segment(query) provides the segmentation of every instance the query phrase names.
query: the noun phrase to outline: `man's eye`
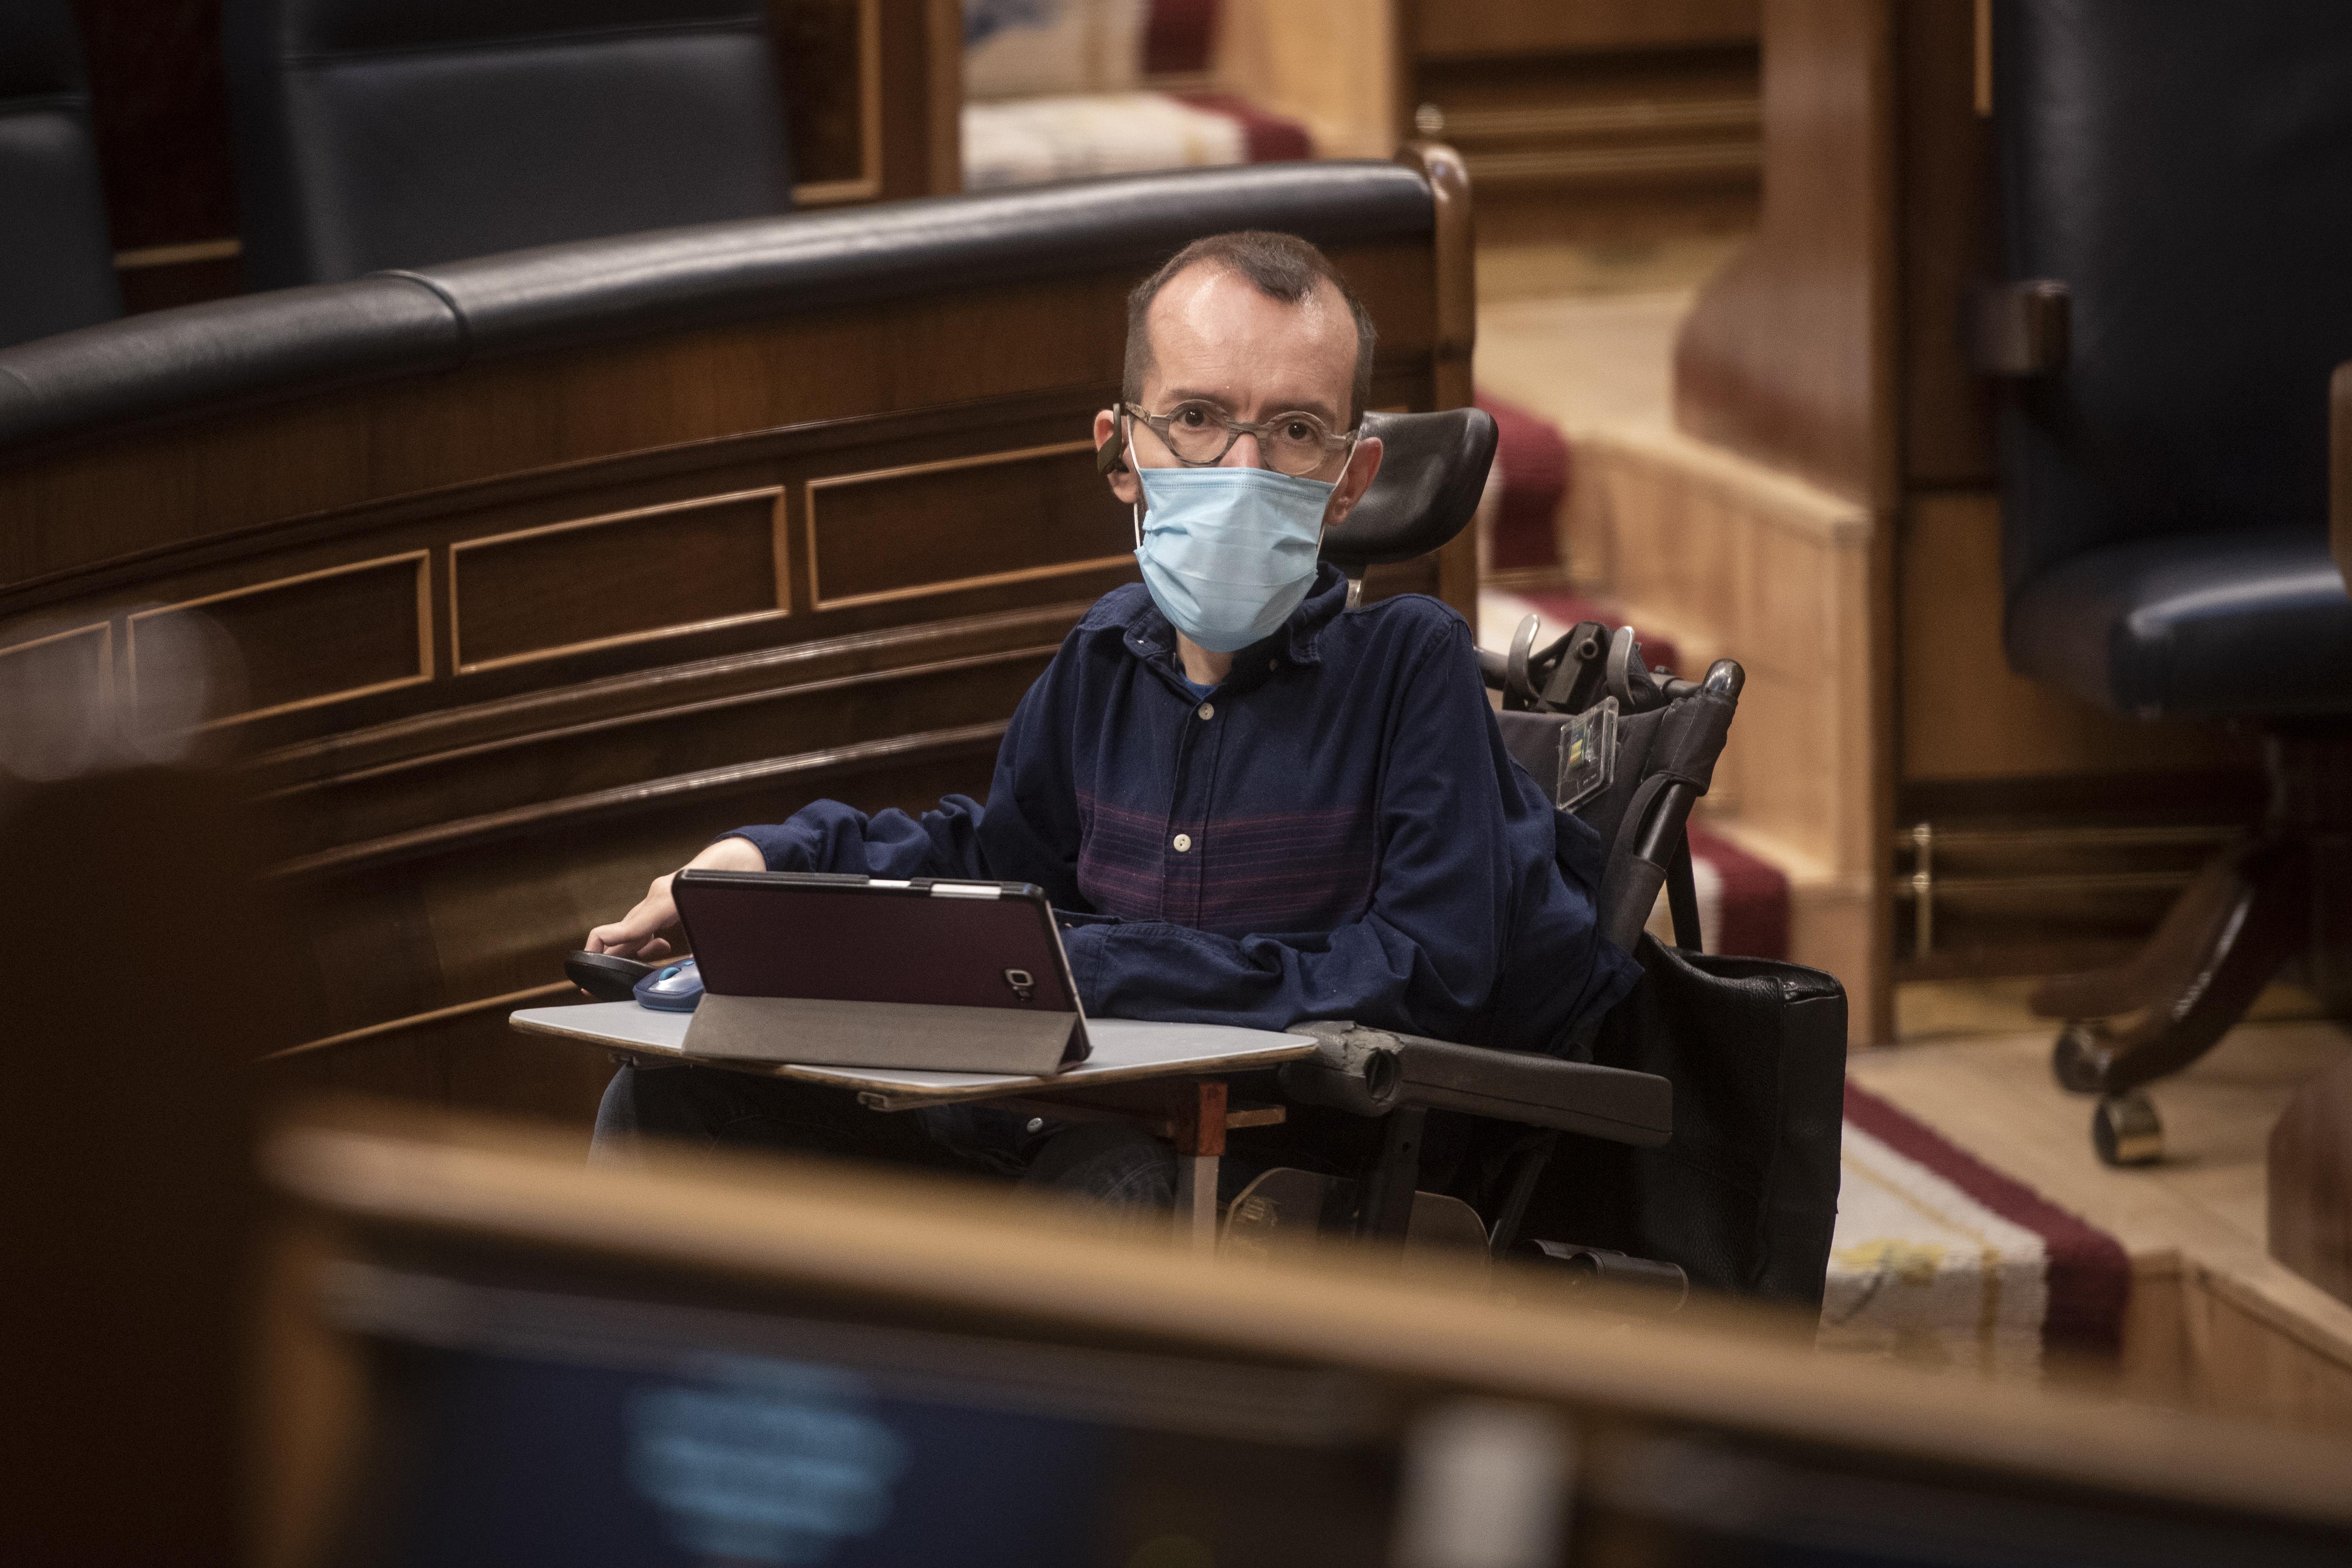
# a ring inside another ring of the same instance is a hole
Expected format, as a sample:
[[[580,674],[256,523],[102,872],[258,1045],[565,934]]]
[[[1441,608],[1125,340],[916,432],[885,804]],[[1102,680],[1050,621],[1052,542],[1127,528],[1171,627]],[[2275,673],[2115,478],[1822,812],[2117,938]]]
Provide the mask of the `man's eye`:
[[[1176,416],[1177,421],[1188,428],[1198,429],[1205,425],[1207,418],[1204,411],[1196,407],[1185,407],[1178,411]]]
[[[1295,420],[1286,423],[1280,433],[1286,439],[1301,443],[1310,443],[1314,437],[1314,428],[1303,421]]]

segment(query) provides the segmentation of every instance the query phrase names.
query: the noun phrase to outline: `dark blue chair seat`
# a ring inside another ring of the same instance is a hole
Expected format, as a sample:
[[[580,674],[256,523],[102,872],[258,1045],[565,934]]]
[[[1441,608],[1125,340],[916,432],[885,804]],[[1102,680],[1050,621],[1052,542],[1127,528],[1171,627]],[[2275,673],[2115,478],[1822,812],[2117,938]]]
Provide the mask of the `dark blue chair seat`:
[[[73,14],[66,0],[11,0],[0,5],[0,348],[111,319],[122,312],[89,113],[89,99]]]
[[[2352,603],[2324,533],[2303,528],[2144,539],[2090,551],[2042,572],[2021,589],[2009,606],[2006,632],[2008,660],[2021,672],[2122,713],[2150,718],[2171,716],[2277,717],[2352,714]]]

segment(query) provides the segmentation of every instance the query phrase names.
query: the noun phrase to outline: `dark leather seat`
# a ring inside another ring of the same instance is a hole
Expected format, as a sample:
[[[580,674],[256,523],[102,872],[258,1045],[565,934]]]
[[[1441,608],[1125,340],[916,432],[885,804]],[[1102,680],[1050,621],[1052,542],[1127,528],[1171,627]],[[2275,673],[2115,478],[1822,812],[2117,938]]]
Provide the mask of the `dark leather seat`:
[[[0,347],[116,318],[122,310],[89,117],[89,99],[73,15],[66,0],[16,0],[0,9]]]
[[[258,288],[342,280],[383,268],[413,267],[557,242],[781,213],[790,206],[789,160],[763,4],[751,0],[228,0],[224,23],[247,277]]]
[[[2008,655],[2014,667],[2116,710],[2144,716],[2352,713],[2352,603],[2326,554],[2329,375],[2352,350],[2352,9],[2330,0],[2282,0],[2221,8],[2193,0],[2034,0],[1999,12],[1998,114],[2011,276],[2057,280],[2069,291],[2071,356],[2059,372],[2023,386],[2005,416],[2002,442]]]
[[[2002,414],[2001,446],[2007,656],[2019,671],[2127,715],[2252,720],[2271,732],[2272,814],[2256,835],[2209,865],[2138,956],[2121,967],[2045,981],[2036,1009],[2066,1020],[2053,1061],[2063,1084],[2105,1096],[2094,1130],[2112,1160],[2161,1148],[2140,1084],[2184,1066],[2222,1037],[2283,962],[2302,954],[2314,987],[2352,1007],[2352,957],[2340,951],[2352,850],[2352,599],[2328,550],[2330,382],[2352,348],[2352,10],[2336,0],[2276,0],[2221,7],[2195,0],[2004,0],[1996,15],[1996,107],[2011,299],[2065,302],[2063,349],[2002,369],[2023,375]]]
[[[1200,234],[1275,226],[1329,246],[1426,235],[1434,219],[1429,187],[1413,171],[1390,162],[1322,162],[1185,171],[719,224],[575,243],[144,314],[91,330],[0,352],[0,456],[84,432],[431,373],[499,356],[541,352],[656,331],[707,327],[917,296],[952,277],[959,285],[1037,281],[1118,263],[1147,270]]]
[[[2008,622],[2012,646],[2033,651],[2021,667],[2088,700],[2146,717],[2171,715],[2276,716],[2345,713],[2352,698],[2352,603],[2324,535],[2303,527],[2158,538],[2089,551],[2040,573],[2011,600]]]

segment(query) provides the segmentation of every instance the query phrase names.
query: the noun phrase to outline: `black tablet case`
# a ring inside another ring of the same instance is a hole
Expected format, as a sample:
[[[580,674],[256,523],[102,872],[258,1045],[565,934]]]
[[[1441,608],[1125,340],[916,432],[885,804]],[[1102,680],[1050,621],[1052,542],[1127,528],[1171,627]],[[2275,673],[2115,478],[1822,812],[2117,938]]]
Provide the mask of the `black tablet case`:
[[[822,1065],[1048,1076],[1086,1058],[1090,1048],[1053,915],[1040,890],[1025,884],[919,881],[903,883],[809,873],[759,873],[681,872],[673,890],[706,989],[682,1045],[688,1054]]]

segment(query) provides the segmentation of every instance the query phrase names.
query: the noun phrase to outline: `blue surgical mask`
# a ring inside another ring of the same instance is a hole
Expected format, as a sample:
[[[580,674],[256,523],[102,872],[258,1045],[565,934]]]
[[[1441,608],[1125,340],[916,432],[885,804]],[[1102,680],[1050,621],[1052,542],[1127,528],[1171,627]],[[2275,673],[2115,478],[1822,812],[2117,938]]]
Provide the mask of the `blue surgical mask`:
[[[1138,557],[1151,598],[1174,626],[1203,649],[1234,653],[1274,633],[1302,602],[1316,573],[1324,515],[1337,484],[1250,466],[1146,467],[1137,465],[1144,502],[1137,522]]]

